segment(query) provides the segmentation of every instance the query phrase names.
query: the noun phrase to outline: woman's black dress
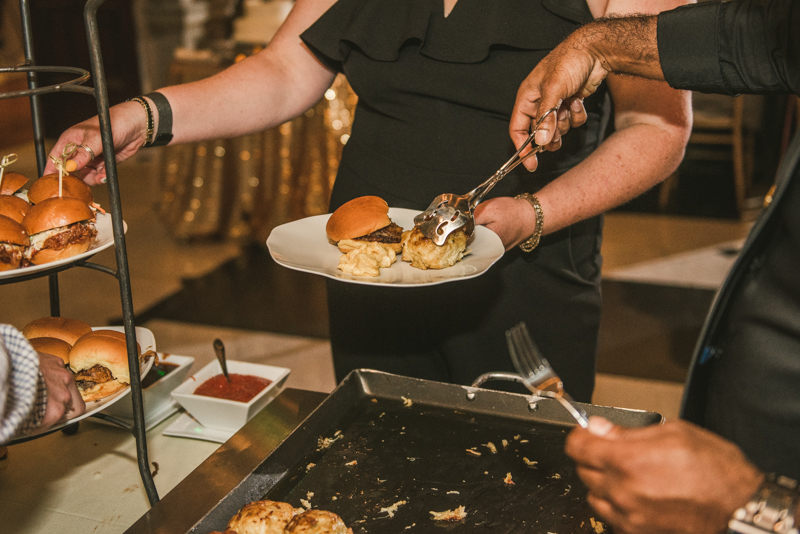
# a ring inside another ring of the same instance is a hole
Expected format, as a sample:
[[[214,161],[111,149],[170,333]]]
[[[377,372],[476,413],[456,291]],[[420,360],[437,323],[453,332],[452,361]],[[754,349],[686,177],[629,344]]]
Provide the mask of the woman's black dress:
[[[330,68],[344,73],[359,98],[350,138],[345,147],[331,198],[331,210],[359,195],[378,195],[392,206],[422,210],[441,192],[465,193],[494,173],[515,151],[507,130],[518,86],[540,59],[580,24],[592,18],[585,0],[459,0],[448,17],[443,17],[443,0],[340,0],[301,36],[306,44]],[[513,371],[503,332],[523,320],[574,398],[588,402],[592,393],[601,301],[599,284],[602,217],[595,217],[542,238],[541,245],[530,254],[513,248],[482,277],[422,288],[375,287],[328,281],[331,342],[338,381],[355,368],[370,368],[412,377],[466,384],[487,371]],[[600,92],[585,101],[591,116],[587,124],[566,134],[561,151],[540,155],[538,171],[530,175],[521,166],[496,186],[490,196],[513,196],[522,192],[534,192],[585,158],[600,142],[608,121],[606,95]]]

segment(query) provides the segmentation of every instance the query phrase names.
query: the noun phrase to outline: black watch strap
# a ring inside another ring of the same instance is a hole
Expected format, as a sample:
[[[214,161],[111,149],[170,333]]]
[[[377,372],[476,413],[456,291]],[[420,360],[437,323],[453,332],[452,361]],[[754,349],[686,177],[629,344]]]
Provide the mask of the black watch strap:
[[[173,121],[172,118],[172,110],[168,100],[164,95],[158,92],[153,92],[143,96],[150,99],[154,104],[158,112],[158,127],[153,140],[148,146],[161,146],[166,145],[173,139],[172,128]]]

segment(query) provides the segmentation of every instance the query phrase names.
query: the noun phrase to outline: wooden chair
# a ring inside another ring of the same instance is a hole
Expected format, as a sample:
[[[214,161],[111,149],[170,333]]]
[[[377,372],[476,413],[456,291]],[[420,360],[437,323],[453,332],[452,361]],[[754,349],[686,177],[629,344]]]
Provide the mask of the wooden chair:
[[[692,131],[687,148],[686,158],[721,160],[731,160],[733,165],[733,182],[737,211],[743,218],[748,211],[747,194],[752,181],[753,169],[755,132],[758,128],[761,114],[761,101],[759,97],[746,96],[734,97],[723,95],[713,95],[694,92],[693,97],[693,107],[694,119]],[[672,191],[677,186],[677,172],[662,183],[659,193],[659,205],[663,210],[669,201]]]

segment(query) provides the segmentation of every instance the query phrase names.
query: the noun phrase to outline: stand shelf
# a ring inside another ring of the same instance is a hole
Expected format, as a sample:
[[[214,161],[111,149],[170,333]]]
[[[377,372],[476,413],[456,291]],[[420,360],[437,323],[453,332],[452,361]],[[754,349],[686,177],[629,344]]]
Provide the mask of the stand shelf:
[[[44,94],[64,91],[91,94],[96,99],[105,164],[117,268],[116,272],[103,266],[82,261],[10,279],[6,282],[0,281],[0,285],[48,276],[50,295],[50,316],[60,316],[58,285],[58,272],[76,266],[92,268],[115,276],[119,283],[123,319],[128,355],[131,384],[131,396],[133,408],[133,423],[132,432],[136,441],[138,468],[150,504],[154,505],[159,499],[149,468],[138,354],[124,228],[110,120],[106,79],[102,59],[97,21],[97,10],[105,0],[88,0],[84,8],[84,16],[94,87],[82,86],[90,77],[90,73],[82,69],[71,67],[46,67],[36,65],[33,47],[32,28],[29,0],[20,0],[20,7],[25,63],[17,67],[0,68],[0,72],[27,73],[28,89],[0,94],[0,99],[26,97],[30,98],[36,156],[39,176],[43,174],[47,159],[40,96]],[[37,75],[41,72],[76,74],[77,78],[58,84],[39,87]]]

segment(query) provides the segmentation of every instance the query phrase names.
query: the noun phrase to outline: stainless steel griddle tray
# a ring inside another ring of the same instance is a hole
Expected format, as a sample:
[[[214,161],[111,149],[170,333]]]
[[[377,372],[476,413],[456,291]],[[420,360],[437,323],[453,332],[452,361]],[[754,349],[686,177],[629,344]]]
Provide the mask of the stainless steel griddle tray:
[[[563,454],[563,441],[574,421],[555,400],[408,378],[369,370],[353,371],[316,410],[189,531],[203,534],[224,528],[229,518],[248,502],[265,498],[287,501],[300,508],[305,502],[338,513],[355,532],[407,533],[432,532],[455,529],[459,532],[513,532],[524,526],[532,532],[594,532],[590,523],[594,515],[585,500],[585,489],[575,474],[572,462]],[[588,415],[601,415],[620,425],[641,426],[660,423],[662,417],[657,413],[582,404]],[[455,508],[463,503],[469,516],[459,523],[432,522],[429,512]],[[381,509],[406,499],[391,518]],[[334,440],[328,448],[320,445],[324,439]],[[468,447],[482,453],[478,457],[466,451]],[[493,455],[487,443],[491,442],[499,452]],[[513,485],[502,481],[511,472]]]

